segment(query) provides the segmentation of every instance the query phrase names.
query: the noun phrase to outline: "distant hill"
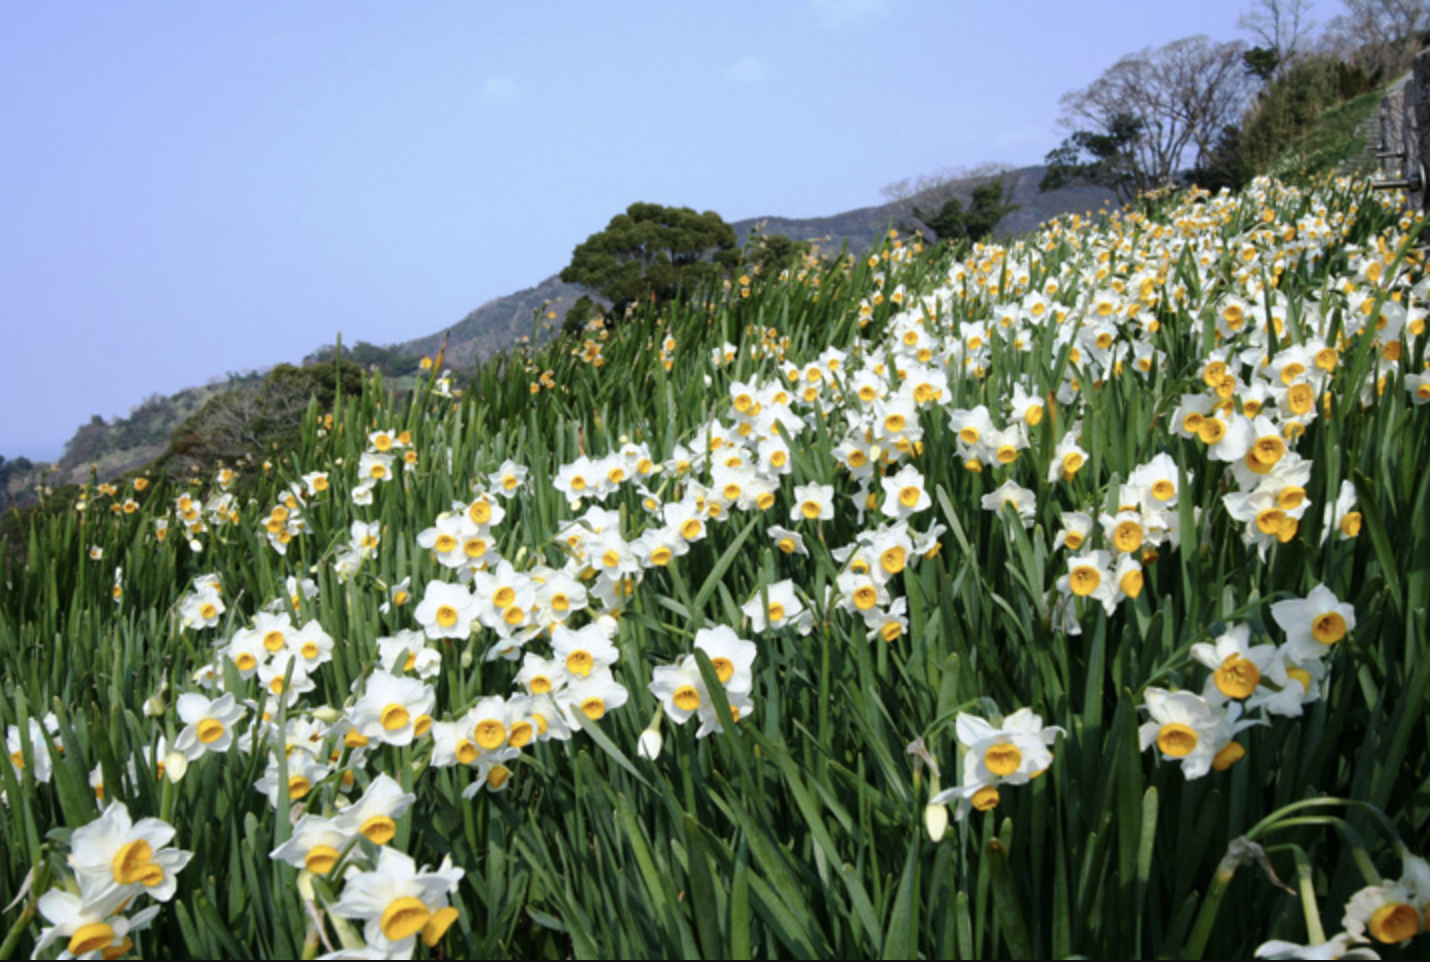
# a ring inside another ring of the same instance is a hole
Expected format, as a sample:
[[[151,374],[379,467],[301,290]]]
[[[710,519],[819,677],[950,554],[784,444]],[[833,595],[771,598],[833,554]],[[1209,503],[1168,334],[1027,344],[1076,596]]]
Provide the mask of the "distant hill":
[[[132,410],[128,418],[96,419],[78,429],[51,473],[43,463],[8,472],[0,480],[0,506],[12,502],[22,504],[31,499],[34,485],[42,482],[53,487],[86,481],[95,467],[100,480],[110,480],[164,455],[172,432],[211,397],[236,386],[227,382],[183,390],[169,397],[154,395]],[[484,303],[448,328],[393,345],[392,351],[406,355],[435,357],[447,337],[444,365],[460,372],[472,368],[476,360],[519,343],[523,337],[539,341],[560,328],[563,317],[584,290],[552,276],[536,285]],[[823,217],[795,218],[774,216],[745,219],[731,223],[742,245],[754,230],[818,243],[825,254],[870,249],[891,226],[906,227],[911,206],[933,206],[928,198],[915,197],[902,204],[893,203],[861,208]],[[1011,237],[1035,228],[1038,224],[1065,213],[1111,209],[1116,205],[1106,189],[1080,187],[1068,188],[1043,194],[1036,190],[1046,168],[1035,166],[1009,170],[1002,175],[1012,190],[1012,201],[1021,206],[1002,220],[995,231],[996,237]],[[972,177],[951,186],[951,193],[967,203],[972,190],[987,178]]]
[[[63,455],[56,463],[31,463],[26,458],[14,461],[28,466],[24,469],[0,472],[0,508],[12,505],[23,506],[34,500],[34,487],[42,483],[52,488],[89,481],[92,471],[100,481],[110,480],[148,464],[165,453],[172,433],[185,419],[199,410],[209,398],[253,376],[248,375],[202,387],[187,388],[169,396],[154,394],[131,410],[128,416],[106,420],[97,415],[80,427],[66,443]]]
[[[808,218],[771,217],[742,220],[732,224],[742,243],[757,223],[764,234],[783,234],[797,240],[819,241],[825,251],[838,251],[842,244],[855,251],[873,247],[891,226],[898,227],[910,221],[909,212],[913,206],[936,207],[931,197],[915,196],[906,203],[892,203],[857,209],[826,217]],[[1019,207],[1000,221],[994,233],[995,238],[1009,238],[1029,231],[1059,215],[1114,209],[1119,206],[1109,189],[1093,187],[1071,187],[1043,193],[1037,188],[1047,169],[1042,166],[1030,166],[1006,171],[1001,175],[1012,193],[1012,202]],[[986,176],[975,176],[951,183],[946,193],[969,205],[973,189],[990,179]]]
[[[448,338],[443,364],[456,370],[470,368],[476,360],[518,343],[523,336],[543,338],[552,325],[558,330],[567,310],[584,292],[582,288],[561,282],[558,276],[552,276],[532,287],[484,303],[449,328],[395,345],[396,349],[405,354],[434,357],[441,348],[444,336]],[[552,312],[556,315],[554,321],[545,316]]]
[[[435,356],[445,334],[449,340],[443,364],[458,370],[471,367],[478,358],[511,346],[524,336],[542,338],[551,330],[558,330],[567,310],[585,290],[562,282],[554,275],[530,288],[486,302],[447,329],[393,345],[404,354]],[[889,203],[821,217],[797,218],[775,216],[748,218],[731,223],[742,245],[758,224],[760,232],[817,242],[825,253],[836,253],[843,247],[859,252],[873,247],[891,226],[898,226],[908,221],[908,204]],[[1003,175],[1019,208],[1000,221],[994,235],[1001,238],[1022,234],[1061,214],[1091,212],[1119,206],[1106,188],[1072,187],[1044,193],[1037,191],[1046,167],[1032,166],[1007,171]],[[952,193],[967,204],[973,189],[987,178],[972,177],[953,186]]]

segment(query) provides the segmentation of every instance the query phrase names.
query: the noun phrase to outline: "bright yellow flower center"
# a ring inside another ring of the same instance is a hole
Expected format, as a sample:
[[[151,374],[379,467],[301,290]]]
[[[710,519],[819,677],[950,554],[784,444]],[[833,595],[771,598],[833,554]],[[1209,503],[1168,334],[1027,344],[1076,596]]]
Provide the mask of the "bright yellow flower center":
[[[1274,535],[1279,531],[1285,516],[1283,511],[1278,508],[1271,508],[1259,512],[1256,517],[1256,525],[1263,534]]]
[[[1199,737],[1195,730],[1188,726],[1178,723],[1169,723],[1161,726],[1156,739],[1158,747],[1164,754],[1177,758],[1185,757],[1195,750],[1199,741]]]
[[[1210,445],[1218,443],[1225,436],[1226,426],[1218,418],[1202,418],[1197,431],[1198,438],[1205,444]]]
[[[138,838],[122,846],[113,859],[111,868],[115,881],[123,886],[142,881],[151,869],[158,869],[162,879],[162,869],[152,863],[152,850],[148,842]]]
[[[712,666],[716,673],[718,678],[722,684],[727,684],[733,676],[735,672],[735,667],[732,661],[723,657],[718,657],[711,660]]]
[[[1348,537],[1357,537],[1360,531],[1362,520],[1362,516],[1360,512],[1350,512],[1341,520],[1340,527],[1343,534]]]
[[[410,723],[410,714],[406,707],[397,703],[392,703],[385,706],[380,713],[380,723],[385,730],[390,732],[400,730]]]
[[[973,794],[971,801],[973,808],[979,811],[988,811],[996,807],[1000,800],[999,792],[993,785],[985,786]]]
[[[305,868],[316,875],[325,875],[335,866],[340,856],[338,850],[332,847],[324,845],[317,845],[310,849],[305,857]]]
[[[1142,544],[1144,535],[1141,525],[1135,521],[1127,520],[1116,525],[1113,541],[1118,550],[1127,553],[1135,552]]]
[[[903,547],[896,545],[883,552],[880,557],[880,565],[888,574],[897,574],[904,570],[906,562],[906,553]]]
[[[528,744],[535,737],[535,727],[530,721],[520,721],[513,724],[508,735],[508,742],[512,747],[521,748]]]
[[[1286,449],[1285,443],[1279,436],[1271,435],[1258,438],[1252,449],[1254,456],[1264,465],[1274,465],[1283,457]]]
[[[1216,687],[1227,697],[1240,700],[1246,698],[1253,693],[1259,684],[1261,676],[1259,668],[1252,661],[1235,654],[1228,656],[1214,674]]]
[[[990,747],[984,754],[984,761],[987,768],[996,775],[1006,777],[1016,771],[1021,763],[1022,757],[1021,751],[1011,743],[999,743]]]
[[[1136,598],[1140,596],[1144,586],[1144,575],[1140,569],[1133,569],[1126,572],[1119,581],[1120,590],[1129,597]]]
[[[431,917],[431,913],[420,899],[411,896],[394,899],[382,913],[380,924],[383,935],[392,941],[398,941],[414,935],[422,930]]]
[[[1346,622],[1342,615],[1337,612],[1327,612],[1316,618],[1312,625],[1312,634],[1315,639],[1325,645],[1331,645],[1339,641],[1345,636],[1347,629]]]
[[[392,818],[385,815],[374,815],[365,821],[360,828],[360,833],[370,841],[378,845],[385,845],[395,837],[396,831],[396,823]]]
[[[1095,568],[1087,567],[1077,567],[1070,573],[1069,582],[1072,593],[1082,597],[1090,596],[1100,585],[1101,575]]]
[[[485,719],[478,722],[474,730],[474,737],[478,745],[484,750],[491,751],[499,747],[507,738],[506,729],[502,722],[496,719]]]
[[[1215,755],[1212,762],[1212,767],[1218,771],[1226,771],[1246,755],[1246,749],[1237,742],[1230,742]]]
[[[459,912],[455,907],[447,906],[432,914],[422,929],[422,941],[429,948],[434,948],[459,916]],[[489,781],[491,781],[495,772],[489,774]]]
[[[1374,912],[1368,926],[1372,936],[1382,943],[1395,944],[1411,938],[1420,931],[1420,916],[1416,909],[1405,903],[1391,903],[1381,907]]]
[[[595,665],[594,659],[590,652],[580,649],[571,652],[567,657],[566,666],[568,671],[583,678],[589,676]]]
[[[70,939],[67,948],[71,955],[79,957],[107,947],[113,944],[115,940],[115,933],[111,926],[102,922],[96,922],[81,926]]]
[[[690,712],[696,711],[700,706],[701,700],[698,692],[693,686],[687,685],[676,689],[673,695],[672,700],[676,707],[683,711]]]

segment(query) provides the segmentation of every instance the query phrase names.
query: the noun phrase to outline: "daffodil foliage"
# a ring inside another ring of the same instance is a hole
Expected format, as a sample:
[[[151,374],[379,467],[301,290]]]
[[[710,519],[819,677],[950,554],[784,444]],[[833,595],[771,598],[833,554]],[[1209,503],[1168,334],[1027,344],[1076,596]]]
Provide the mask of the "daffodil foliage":
[[[464,381],[428,361],[400,397],[378,378],[308,413],[298,448],[173,478],[156,472],[88,485],[74,503],[33,517],[27,543],[9,546],[0,624],[7,764],[0,765],[0,955],[72,958],[1186,958],[1423,956],[1430,875],[1425,868],[1430,578],[1430,425],[1422,222],[1362,184],[1335,180],[1299,189],[1261,180],[1242,194],[1169,193],[1107,215],[1063,218],[1020,240],[952,255],[892,236],[875,251],[822,259],[816,250],[775,278],[748,273],[551,343],[494,358]]]

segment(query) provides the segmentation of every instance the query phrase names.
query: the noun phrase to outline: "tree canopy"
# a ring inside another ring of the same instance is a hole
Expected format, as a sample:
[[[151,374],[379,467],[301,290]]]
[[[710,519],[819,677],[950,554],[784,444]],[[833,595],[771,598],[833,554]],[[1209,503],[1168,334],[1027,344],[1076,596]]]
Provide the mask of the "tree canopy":
[[[1011,202],[1011,191],[1000,178],[973,187],[970,198],[970,205],[966,211],[958,198],[949,196],[936,212],[928,213],[917,207],[912,208],[914,215],[934,232],[938,240],[956,243],[963,241],[979,241],[989,236],[1002,218],[1020,206]]]
[[[1090,182],[1114,188],[1123,200],[1181,179],[1185,173],[1198,179],[1227,126],[1236,122],[1251,90],[1242,56],[1247,46],[1240,42],[1216,43],[1197,35],[1123,57],[1085,89],[1064,94],[1062,123],[1074,132],[1047,157],[1049,175],[1042,185],[1045,190],[1075,182]]]
[[[612,302],[612,315],[619,316],[633,303],[644,300],[667,301],[699,287],[736,266],[740,256],[734,230],[714,211],[699,213],[688,207],[668,207],[656,204],[639,202],[631,204],[624,213],[615,216],[603,231],[593,234],[574,249],[571,263],[560,273],[563,282],[581,285]]]

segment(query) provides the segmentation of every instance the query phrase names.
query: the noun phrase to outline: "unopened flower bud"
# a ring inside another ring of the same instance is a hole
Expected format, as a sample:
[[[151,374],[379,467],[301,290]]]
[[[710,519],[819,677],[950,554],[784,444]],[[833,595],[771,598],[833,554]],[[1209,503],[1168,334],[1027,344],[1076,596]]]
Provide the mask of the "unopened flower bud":
[[[941,840],[947,829],[949,818],[947,805],[941,804],[927,804],[924,811],[924,823],[931,840],[936,843]]]
[[[640,736],[638,744],[638,755],[642,758],[653,761],[657,759],[663,747],[663,737],[660,730],[663,714],[659,708],[654,715],[651,722],[645,731]]]
[[[182,780],[186,773],[189,762],[188,758],[182,752],[172,751],[165,756],[164,767],[164,774],[172,783],[176,784]]]

